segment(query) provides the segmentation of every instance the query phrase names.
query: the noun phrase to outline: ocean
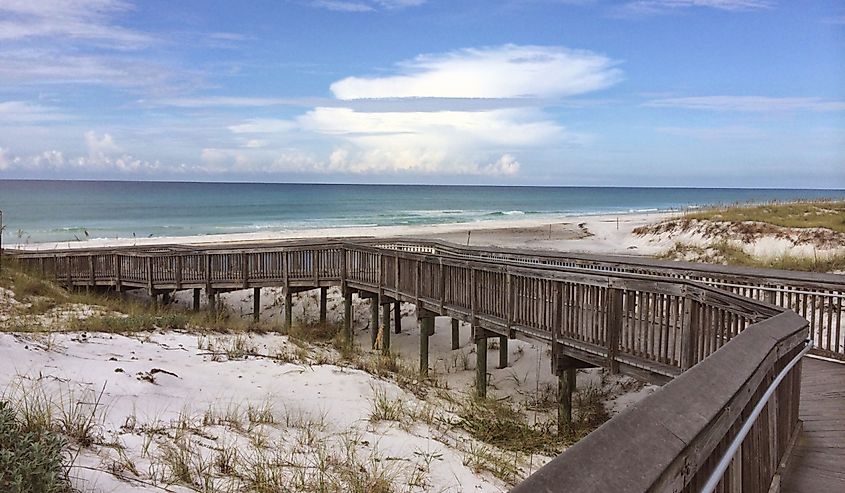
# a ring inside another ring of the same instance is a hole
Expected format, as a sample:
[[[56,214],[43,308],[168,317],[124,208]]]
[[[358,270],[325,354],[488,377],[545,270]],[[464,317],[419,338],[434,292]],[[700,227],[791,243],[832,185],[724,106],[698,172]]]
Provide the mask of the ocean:
[[[6,228],[3,235],[4,244],[70,241],[99,238],[136,238],[296,230],[322,228],[363,228],[380,226],[464,223],[519,217],[534,218],[616,213],[675,211],[706,205],[800,199],[845,198],[845,190],[567,187],[289,184],[87,181],[0,180],[0,208]]]

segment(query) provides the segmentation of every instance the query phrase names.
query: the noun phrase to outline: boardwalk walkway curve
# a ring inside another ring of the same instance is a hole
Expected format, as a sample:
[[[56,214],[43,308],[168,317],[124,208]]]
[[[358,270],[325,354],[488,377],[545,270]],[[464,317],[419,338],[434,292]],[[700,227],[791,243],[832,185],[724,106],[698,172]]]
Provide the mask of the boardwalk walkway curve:
[[[218,291],[279,286],[286,292],[285,311],[289,311],[291,292],[340,285],[348,308],[353,292],[373,300],[374,321],[378,319],[378,307],[403,302],[415,304],[423,328],[436,316],[447,316],[471,324],[476,342],[486,344],[487,337],[527,338],[551,345],[554,371],[560,375],[580,365],[604,366],[665,387],[604,425],[526,480],[516,491],[695,491],[701,486],[757,401],[783,366],[804,347],[810,326],[822,342],[822,351],[834,356],[843,353],[840,340],[843,276],[810,275],[813,279],[773,270],[765,279],[747,270],[708,270],[697,265],[612,257],[466,248],[441,242],[361,239],[300,241],[269,244],[18,252],[18,260],[28,269],[71,286],[106,286],[120,290],[141,288],[153,295],[183,289],[204,289],[211,302]],[[777,389],[723,477],[716,491],[767,491],[797,435],[801,371],[799,363]],[[427,330],[421,330],[421,348],[426,342]],[[806,319],[792,311],[796,302]],[[346,331],[352,331],[347,309]],[[389,351],[389,336],[382,339]]]

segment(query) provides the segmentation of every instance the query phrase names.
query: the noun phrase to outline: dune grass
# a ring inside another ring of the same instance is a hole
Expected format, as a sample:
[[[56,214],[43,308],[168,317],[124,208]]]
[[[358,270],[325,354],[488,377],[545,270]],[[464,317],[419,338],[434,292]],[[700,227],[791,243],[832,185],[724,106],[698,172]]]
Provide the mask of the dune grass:
[[[677,242],[668,250],[658,257],[673,260],[681,260],[691,258],[698,262],[733,265],[760,268],[767,268],[808,272],[829,272],[845,270],[845,253],[822,256],[807,256],[784,253],[773,257],[759,258],[752,256],[740,248],[725,241],[719,241],[704,247]]]
[[[797,201],[795,202],[777,202],[755,205],[735,205],[684,213],[684,219],[690,219],[733,222],[745,222],[750,221],[764,223],[790,228],[825,228],[845,234],[845,201]]]

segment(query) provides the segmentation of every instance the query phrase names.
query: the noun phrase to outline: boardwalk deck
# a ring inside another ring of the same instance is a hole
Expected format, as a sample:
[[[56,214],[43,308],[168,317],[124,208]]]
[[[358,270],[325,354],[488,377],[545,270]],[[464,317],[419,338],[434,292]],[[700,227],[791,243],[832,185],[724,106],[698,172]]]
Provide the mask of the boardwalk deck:
[[[806,357],[803,362],[800,417],[803,421],[803,430],[784,478],[781,491],[785,493],[802,493],[845,492],[845,364],[830,362]]]

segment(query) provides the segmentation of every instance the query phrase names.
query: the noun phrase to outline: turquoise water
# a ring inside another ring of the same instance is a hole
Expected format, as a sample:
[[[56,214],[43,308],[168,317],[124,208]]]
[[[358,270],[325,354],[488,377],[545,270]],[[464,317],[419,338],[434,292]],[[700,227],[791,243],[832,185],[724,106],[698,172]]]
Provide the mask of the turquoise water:
[[[276,231],[333,227],[360,227],[474,222],[512,217],[532,217],[675,210],[699,205],[809,198],[845,198],[845,190],[725,189],[572,187],[501,187],[479,186],[271,184],[221,183],[128,182],[0,180],[0,205],[5,226],[4,243],[31,242],[67,241],[76,239],[150,237]]]

